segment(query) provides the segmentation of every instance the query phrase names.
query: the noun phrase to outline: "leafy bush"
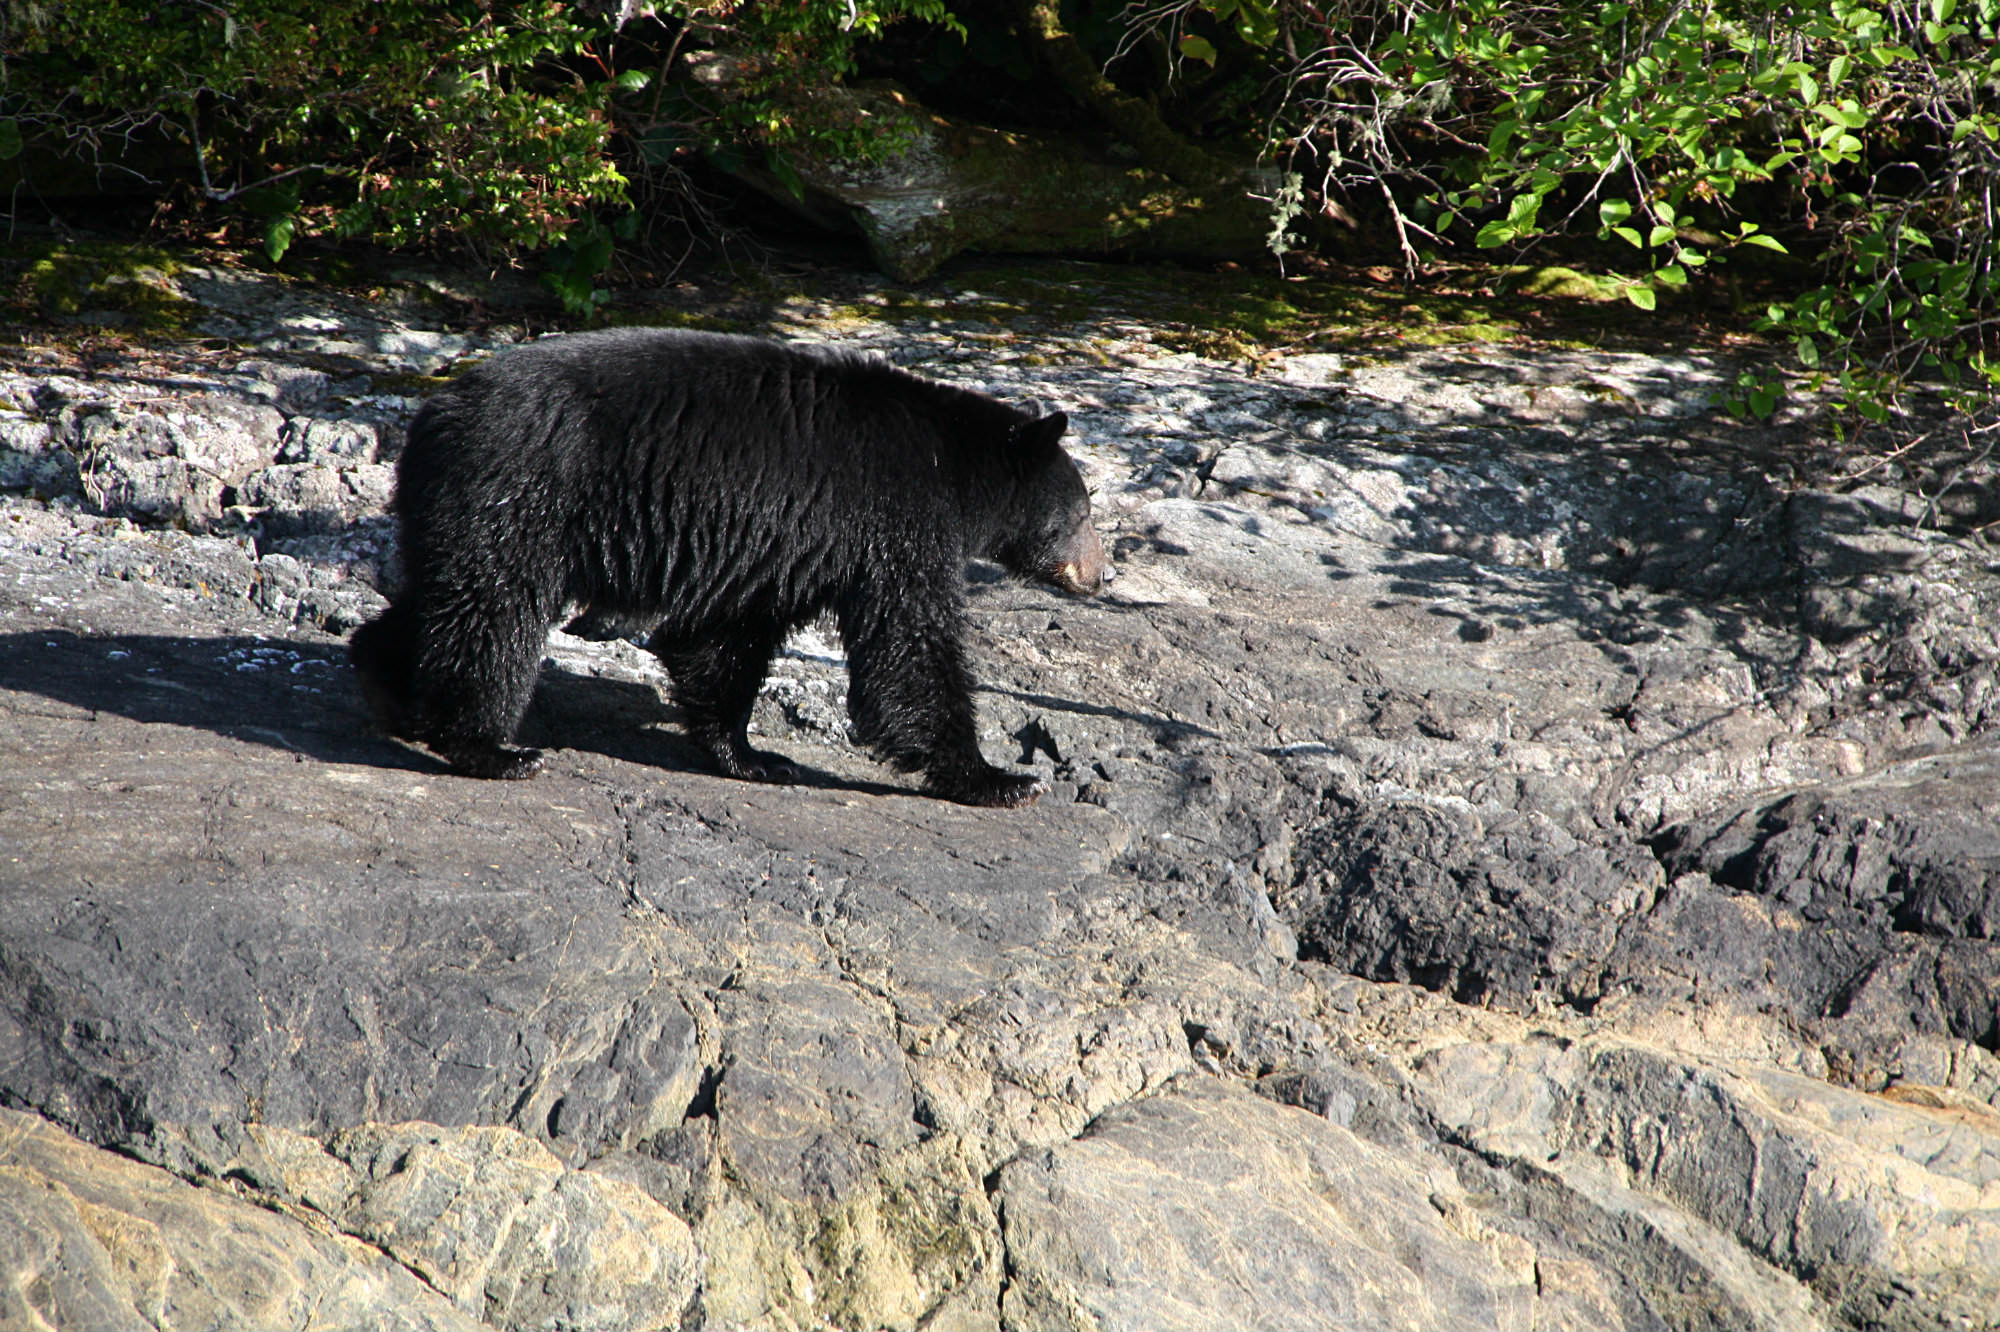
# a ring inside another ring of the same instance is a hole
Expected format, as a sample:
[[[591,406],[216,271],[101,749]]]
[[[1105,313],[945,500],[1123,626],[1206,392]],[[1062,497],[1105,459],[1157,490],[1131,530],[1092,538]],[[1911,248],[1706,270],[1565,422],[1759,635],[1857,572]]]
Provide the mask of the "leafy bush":
[[[1763,327],[1788,339],[1800,365],[1862,414],[1879,419],[1911,376],[1943,381],[1970,408],[1989,408],[2000,380],[2000,277],[1994,270],[2000,187],[2000,0],[1835,0],[1815,6],[1775,0],[1568,0],[1533,5],[1490,0],[1174,0],[1133,11],[1137,24],[1170,40],[1182,59],[1212,64],[1220,46],[1254,49],[1284,70],[1284,97],[1268,124],[1272,148],[1325,200],[1365,198],[1379,202],[1412,274],[1453,241],[1519,254],[1557,233],[1595,237],[1633,304],[1648,310],[1705,266],[1760,249],[1820,263],[1824,282],[1788,279],[1796,293],[1767,305]],[[1742,384],[1741,407],[1765,415],[1776,405],[1776,384],[1754,377]]]
[[[848,69],[853,43],[904,13],[945,21],[943,0],[785,0],[773,3],[662,3],[658,16],[620,35],[597,7],[543,0],[233,0],[155,4],[124,0],[61,0],[15,7],[0,19],[0,160],[34,150],[87,155],[105,172],[143,172],[163,143],[175,150],[154,186],[188,184],[202,209],[231,208],[256,219],[265,248],[277,259],[302,231],[362,236],[394,246],[462,239],[489,251],[558,247],[555,285],[572,309],[590,309],[589,283],[608,261],[606,234],[594,213],[628,204],[628,180],[614,151],[621,128],[638,141],[626,164],[669,169],[675,156],[750,140],[769,146],[806,142],[858,150],[867,134],[815,112],[816,93]],[[743,51],[750,77],[720,97],[684,79],[653,85],[695,45]]]
[[[129,0],[72,0],[13,13],[0,109],[26,147],[85,148],[112,169],[132,171],[131,144],[173,144],[202,205],[237,203],[262,220],[264,245],[277,258],[302,226],[401,244],[453,235],[499,247],[544,245],[562,234],[580,209],[622,201],[626,183],[606,155],[608,80],[583,77],[573,68],[602,30],[552,0],[482,3],[477,0],[235,0],[230,4],[139,4]]]

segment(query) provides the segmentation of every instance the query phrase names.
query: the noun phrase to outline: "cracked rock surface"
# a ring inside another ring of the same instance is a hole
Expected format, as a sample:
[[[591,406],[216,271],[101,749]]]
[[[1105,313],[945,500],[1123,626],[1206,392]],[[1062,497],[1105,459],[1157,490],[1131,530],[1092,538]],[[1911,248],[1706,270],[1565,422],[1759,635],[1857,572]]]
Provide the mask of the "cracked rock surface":
[[[1045,321],[940,281],[925,317],[856,315],[851,291],[768,302],[734,321],[772,336],[864,342],[925,373],[1065,411],[1119,577],[1094,601],[968,571],[985,752],[1040,771],[1051,791],[1030,811],[970,810],[928,799],[850,743],[839,639],[809,628],[774,663],[756,729],[809,774],[798,788],[756,787],[701,772],[642,649],[554,635],[523,740],[551,751],[535,782],[475,782],[371,732],[340,642],[398,576],[387,484],[424,377],[525,336],[519,327],[446,321],[427,300],[364,302],[227,269],[187,269],[176,281],[211,312],[202,342],[132,346],[107,361],[29,345],[0,361],[0,1326],[583,1328],[1988,1328],[2000,1314],[2000,571],[1983,508],[1944,505],[1918,472],[1808,473],[1706,402],[1734,373],[1722,355],[1497,345],[1364,359],[1308,349],[1247,369],[1156,346],[1138,311]]]

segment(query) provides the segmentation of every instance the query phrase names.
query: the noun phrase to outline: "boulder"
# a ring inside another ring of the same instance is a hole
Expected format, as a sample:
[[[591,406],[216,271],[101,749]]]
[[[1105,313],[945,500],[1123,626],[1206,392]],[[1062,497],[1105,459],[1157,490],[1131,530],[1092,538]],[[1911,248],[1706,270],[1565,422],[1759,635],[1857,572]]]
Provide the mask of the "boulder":
[[[845,159],[787,159],[781,172],[747,160],[735,166],[738,175],[774,202],[827,229],[861,234],[877,267],[898,281],[922,280],[958,253],[1108,255],[1187,259],[1239,259],[1260,253],[1271,224],[1269,208],[1254,196],[1271,192],[1275,182],[1248,171],[1236,180],[1193,189],[1082,140],[982,126],[930,111],[891,84],[829,89],[821,96],[847,104],[846,111],[880,136],[880,155]]]

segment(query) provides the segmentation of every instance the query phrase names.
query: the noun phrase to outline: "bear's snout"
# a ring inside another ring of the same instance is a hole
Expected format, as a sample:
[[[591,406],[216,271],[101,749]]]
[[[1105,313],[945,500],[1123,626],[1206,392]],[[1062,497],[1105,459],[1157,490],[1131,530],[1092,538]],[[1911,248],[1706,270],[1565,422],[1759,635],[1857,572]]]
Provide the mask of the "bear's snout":
[[[1091,595],[1099,590],[1110,574],[1105,558],[1101,541],[1094,529],[1086,527],[1077,536],[1070,550],[1063,553],[1069,557],[1053,569],[1052,581],[1063,590],[1082,595]]]

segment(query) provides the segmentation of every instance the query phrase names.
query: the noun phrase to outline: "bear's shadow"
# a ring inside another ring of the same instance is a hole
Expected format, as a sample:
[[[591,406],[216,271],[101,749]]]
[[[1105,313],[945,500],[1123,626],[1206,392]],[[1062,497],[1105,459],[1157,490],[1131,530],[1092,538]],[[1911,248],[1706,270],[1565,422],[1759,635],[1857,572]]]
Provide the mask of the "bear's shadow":
[[[517,743],[547,750],[583,750],[644,767],[714,776],[706,757],[681,728],[681,711],[651,685],[575,673],[545,658],[532,702],[516,736]],[[798,786],[829,788],[868,794],[910,794],[914,786],[866,780],[813,768],[800,760],[797,745],[787,745],[777,751],[799,770]],[[752,733],[750,739],[758,748],[768,748],[777,737]]]
[[[384,736],[367,714],[343,643],[269,639],[249,635],[191,638],[143,634],[88,634],[52,629],[0,635],[0,691],[37,696],[90,713],[110,714],[146,724],[189,727],[325,761],[443,774],[451,771],[429,751]],[[711,774],[704,757],[679,729],[678,711],[648,684],[576,674],[546,662],[519,737],[522,744],[590,752],[664,772]],[[867,793],[908,793],[907,788],[836,775],[800,764],[801,785],[833,787]]]

